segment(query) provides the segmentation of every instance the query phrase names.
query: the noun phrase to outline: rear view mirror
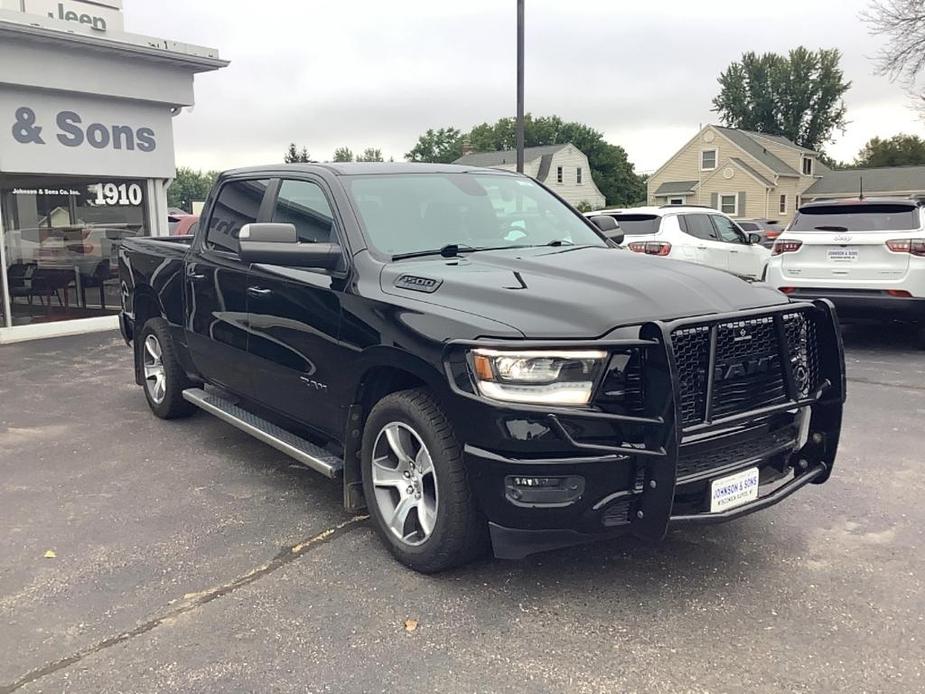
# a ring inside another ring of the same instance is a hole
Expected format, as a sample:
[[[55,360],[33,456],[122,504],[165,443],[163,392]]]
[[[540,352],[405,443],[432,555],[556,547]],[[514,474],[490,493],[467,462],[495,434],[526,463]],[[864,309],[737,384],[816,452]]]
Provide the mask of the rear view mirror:
[[[243,262],[286,266],[336,270],[340,265],[344,256],[341,247],[335,243],[300,243],[294,224],[269,223],[254,223],[243,226],[239,235],[240,258]]]
[[[606,215],[596,215],[589,218],[590,221],[603,233],[605,237],[617,244],[623,243],[624,235],[617,222],[614,218]]]

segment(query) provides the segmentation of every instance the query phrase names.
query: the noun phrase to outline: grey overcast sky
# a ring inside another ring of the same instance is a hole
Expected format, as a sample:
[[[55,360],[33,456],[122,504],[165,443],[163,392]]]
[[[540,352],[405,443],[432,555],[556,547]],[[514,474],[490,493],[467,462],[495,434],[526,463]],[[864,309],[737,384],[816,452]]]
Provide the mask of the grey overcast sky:
[[[290,140],[306,146],[315,159],[328,160],[337,146],[378,147],[399,161],[425,129],[452,126],[464,129],[514,112],[515,0],[339,0],[246,0],[125,0],[126,30],[218,48],[231,67],[196,77],[196,106],[175,118],[177,163],[200,169],[279,161]],[[655,170],[697,131],[699,124],[718,121],[710,109],[720,71],[746,51],[785,51],[801,44],[811,48],[834,47],[843,52],[842,68],[853,85],[847,96],[849,127],[827,150],[838,159],[851,160],[868,138],[905,132],[925,135],[925,126],[901,87],[875,75],[873,59],[881,44],[857,17],[867,0],[661,0],[657,2],[590,0],[526,0],[526,109],[536,115],[555,114],[589,124],[626,149],[638,172]]]

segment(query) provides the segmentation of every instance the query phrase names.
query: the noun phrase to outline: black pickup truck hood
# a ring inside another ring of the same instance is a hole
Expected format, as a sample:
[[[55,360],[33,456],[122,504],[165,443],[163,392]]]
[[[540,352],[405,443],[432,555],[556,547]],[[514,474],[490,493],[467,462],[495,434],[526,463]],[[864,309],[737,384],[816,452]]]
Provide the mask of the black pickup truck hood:
[[[542,247],[470,253],[458,258],[431,257],[394,261],[383,268],[380,285],[384,292],[475,314],[509,325],[530,338],[589,338],[602,336],[618,326],[638,324],[655,319],[669,319],[726,312],[786,303],[788,298],[765,285],[753,285],[729,273],[679,261],[645,256],[620,249],[595,247],[563,248]]]

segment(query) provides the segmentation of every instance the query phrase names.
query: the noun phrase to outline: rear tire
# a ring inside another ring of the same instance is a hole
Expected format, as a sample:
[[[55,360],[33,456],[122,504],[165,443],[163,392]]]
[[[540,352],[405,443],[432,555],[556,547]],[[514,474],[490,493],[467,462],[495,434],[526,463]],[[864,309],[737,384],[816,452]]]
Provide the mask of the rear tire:
[[[145,323],[137,339],[136,357],[140,362],[145,396],[150,408],[155,415],[164,420],[189,416],[195,411],[196,407],[182,398],[182,391],[194,385],[185,374],[176,356],[176,350],[166,321],[161,318],[152,318]]]
[[[422,388],[389,394],[373,408],[365,424],[361,456],[363,487],[369,513],[380,536],[393,555],[406,566],[423,573],[433,573],[466,563],[483,553],[487,546],[487,524],[475,505],[465,471],[461,449],[449,421],[430,393]]]

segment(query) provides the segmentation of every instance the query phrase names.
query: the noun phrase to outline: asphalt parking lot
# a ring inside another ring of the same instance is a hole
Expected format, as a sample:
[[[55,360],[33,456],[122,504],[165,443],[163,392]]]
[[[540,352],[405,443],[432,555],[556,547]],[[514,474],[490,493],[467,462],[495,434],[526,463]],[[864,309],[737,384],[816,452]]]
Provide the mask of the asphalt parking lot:
[[[0,692],[310,691],[314,692],[661,691],[922,691],[925,681],[925,595],[923,421],[925,414],[925,350],[917,349],[912,335],[892,328],[848,332],[849,394],[841,452],[831,482],[802,491],[774,508],[727,525],[674,531],[658,547],[625,540],[538,555],[521,562],[489,560],[431,578],[415,574],[391,560],[366,521],[344,514],[338,484],[292,464],[289,459],[206,414],[170,423],[153,418],[131,377],[131,353],[112,332],[0,347]]]

